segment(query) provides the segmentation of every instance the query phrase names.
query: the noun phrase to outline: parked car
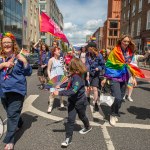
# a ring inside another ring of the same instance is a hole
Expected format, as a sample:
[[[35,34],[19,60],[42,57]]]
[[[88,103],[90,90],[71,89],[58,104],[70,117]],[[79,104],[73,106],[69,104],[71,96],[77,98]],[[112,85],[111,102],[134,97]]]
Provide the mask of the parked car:
[[[38,57],[39,57],[37,53],[34,53],[30,55],[29,58],[29,63],[33,69],[37,69],[38,67]]]

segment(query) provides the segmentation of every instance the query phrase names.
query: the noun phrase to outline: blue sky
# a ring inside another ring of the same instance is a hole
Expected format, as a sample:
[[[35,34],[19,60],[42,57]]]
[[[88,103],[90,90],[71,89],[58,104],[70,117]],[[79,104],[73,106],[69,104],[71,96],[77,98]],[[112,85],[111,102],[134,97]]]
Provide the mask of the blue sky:
[[[93,32],[95,32],[98,27],[103,26],[104,21],[106,20],[107,12],[107,0],[56,0],[56,2],[64,18],[64,32],[69,40],[70,43],[73,44],[84,43],[86,38],[86,35],[93,34]]]

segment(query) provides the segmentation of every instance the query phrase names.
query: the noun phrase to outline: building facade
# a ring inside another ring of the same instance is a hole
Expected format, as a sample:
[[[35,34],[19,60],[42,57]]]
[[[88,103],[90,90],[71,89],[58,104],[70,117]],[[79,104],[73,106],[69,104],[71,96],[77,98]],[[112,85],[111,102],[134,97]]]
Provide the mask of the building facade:
[[[95,38],[96,36],[96,40],[97,48],[100,49],[98,50],[103,49],[104,45],[103,40],[103,27],[99,27],[93,35]]]
[[[39,9],[38,0],[22,0],[23,2],[23,45],[28,48],[34,43],[37,42],[40,37],[39,31],[40,33],[39,24],[40,24],[39,19]]]
[[[21,48],[22,46],[22,21],[23,23],[22,16],[22,1],[18,0],[0,0],[0,32],[4,32],[8,31],[12,32],[15,36],[18,43]]]
[[[103,48],[112,50],[116,44],[118,39],[120,35],[120,25],[121,9],[121,0],[108,0],[108,6],[107,19],[104,24],[103,35],[103,40],[104,46]]]
[[[59,26],[62,31],[63,31],[63,16],[60,11],[55,0],[39,0],[39,5],[40,11],[43,11],[44,12],[53,19],[55,23]],[[48,33],[41,33],[41,39],[49,45],[52,45],[52,43],[54,39],[54,37]]]
[[[148,49],[148,42],[150,42],[150,0],[124,0],[121,7],[121,19],[122,17],[121,24],[121,33],[124,34],[130,34],[133,38],[135,42],[139,53],[141,54],[146,50]]]

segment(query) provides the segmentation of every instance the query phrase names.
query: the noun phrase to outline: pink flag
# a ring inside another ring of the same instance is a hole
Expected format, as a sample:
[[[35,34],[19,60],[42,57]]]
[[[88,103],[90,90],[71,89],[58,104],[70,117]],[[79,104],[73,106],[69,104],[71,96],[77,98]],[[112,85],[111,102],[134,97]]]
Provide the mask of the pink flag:
[[[69,43],[68,40],[65,35],[61,30],[57,24],[47,15],[43,12],[42,12],[40,16],[40,32],[48,32],[57,37],[61,39],[65,42]]]

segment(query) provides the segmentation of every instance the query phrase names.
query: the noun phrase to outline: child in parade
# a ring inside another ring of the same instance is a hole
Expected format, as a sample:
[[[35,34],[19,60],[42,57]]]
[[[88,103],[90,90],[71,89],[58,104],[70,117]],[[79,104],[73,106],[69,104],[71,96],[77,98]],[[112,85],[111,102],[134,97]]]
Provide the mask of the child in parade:
[[[64,75],[64,71],[63,66],[59,58],[60,56],[60,52],[61,52],[59,47],[53,47],[52,51],[51,49],[52,58],[50,60],[49,58],[47,71],[48,75],[48,78],[51,79],[56,76],[60,75]],[[53,88],[50,88],[49,104],[48,108],[47,113],[51,113],[53,107],[54,99],[55,98],[53,94],[52,96],[52,92],[56,89]],[[63,100],[64,102],[64,97],[61,97],[61,107],[64,107]]]
[[[84,128],[78,132],[81,134],[85,134],[92,130],[92,128],[89,123],[89,121],[86,115],[86,107],[88,103],[85,93],[85,88],[83,79],[80,77],[87,71],[85,66],[79,58],[73,58],[70,63],[69,66],[69,71],[71,75],[71,79],[68,85],[64,84],[63,84],[59,87],[56,88],[63,88],[67,86],[67,89],[62,91],[57,91],[57,90],[52,93],[55,95],[66,96],[70,97],[68,99],[68,118],[66,128],[66,140],[63,142],[61,144],[62,147],[66,147],[70,144],[71,144],[73,133],[74,126],[76,115],[77,113],[84,125]]]
[[[126,94],[125,95],[123,99],[126,99],[130,101],[131,102],[133,102],[133,98],[131,98],[132,93],[135,86],[136,87],[137,86],[137,82],[135,77],[131,76],[129,79],[127,86]],[[142,55],[134,54],[133,58],[132,56],[131,64],[137,67],[138,67],[138,62],[143,61],[144,61],[149,58],[150,54],[150,50],[148,50],[145,55]]]
[[[26,59],[24,54],[19,53],[19,48],[16,41],[15,37],[12,33],[6,32],[1,35],[0,40],[0,49],[1,47],[0,56],[0,79],[1,89],[2,95],[1,99],[3,106],[6,111],[7,115],[7,132],[3,142],[6,143],[4,150],[13,150],[14,148],[14,136],[17,129],[21,128],[22,124],[23,126],[23,121],[20,115],[22,110],[24,100],[27,90],[27,84],[25,76],[30,76],[32,73],[32,69],[29,65],[27,59]]]

